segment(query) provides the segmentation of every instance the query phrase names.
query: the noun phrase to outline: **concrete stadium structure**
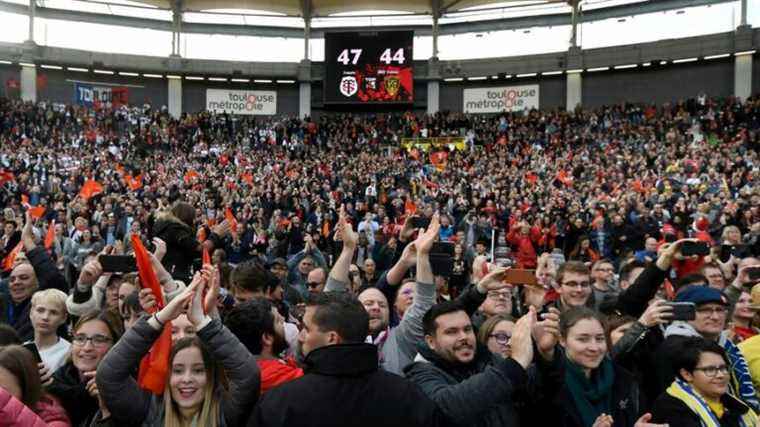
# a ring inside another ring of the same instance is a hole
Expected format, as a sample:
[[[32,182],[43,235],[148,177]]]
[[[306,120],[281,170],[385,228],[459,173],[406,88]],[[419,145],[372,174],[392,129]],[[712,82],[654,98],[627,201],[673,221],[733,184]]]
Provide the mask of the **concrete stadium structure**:
[[[166,106],[173,115],[205,109],[207,89],[248,90],[268,90],[277,92],[276,114],[315,115],[345,107],[323,105],[324,62],[309,60],[309,39],[322,36],[326,29],[313,30],[309,23],[315,14],[339,11],[377,9],[377,2],[366,0],[342,3],[324,0],[277,2],[226,0],[225,7],[246,7],[287,13],[303,18],[303,28],[243,26],[182,22],[182,14],[186,7],[206,7],[213,2],[202,0],[184,1],[144,0],[159,6],[172,8],[173,22],[42,7],[33,0],[27,5],[0,1],[0,11],[29,15],[29,41],[22,43],[0,43],[0,81],[4,82],[6,94],[28,100],[72,101],[74,82],[130,87],[130,102]],[[433,113],[440,110],[463,111],[463,94],[466,89],[526,85],[538,85],[540,108],[574,108],[579,105],[589,107],[622,102],[665,102],[704,93],[716,96],[734,95],[744,99],[760,87],[760,29],[753,29],[747,22],[747,0],[741,0],[741,17],[734,31],[700,36],[594,49],[582,49],[576,42],[576,28],[581,22],[721,3],[725,0],[664,0],[596,9],[580,16],[576,0],[569,13],[440,25],[437,18],[459,7],[486,4],[490,1],[447,2],[440,0],[415,1],[392,3],[392,9],[431,14],[433,26],[393,26],[392,29],[410,29],[433,38],[433,56],[425,61],[415,61],[414,111]],[[169,30],[172,34],[172,54],[166,57],[104,53],[46,46],[33,43],[35,17]],[[440,60],[437,56],[438,35],[482,31],[570,24],[570,46],[567,51],[523,56],[461,60]],[[304,59],[299,62],[253,62],[190,59],[181,57],[178,48],[180,37],[185,33],[223,34],[253,34],[274,37],[304,37]],[[18,82],[16,93],[9,82]]]

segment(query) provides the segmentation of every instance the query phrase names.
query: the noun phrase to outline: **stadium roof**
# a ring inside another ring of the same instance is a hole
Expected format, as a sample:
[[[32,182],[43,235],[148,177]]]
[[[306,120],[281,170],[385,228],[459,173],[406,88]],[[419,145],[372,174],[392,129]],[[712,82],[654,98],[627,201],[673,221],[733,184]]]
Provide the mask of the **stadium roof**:
[[[311,16],[327,16],[335,14],[354,12],[388,10],[421,14],[432,14],[434,2],[440,1],[441,11],[453,12],[471,8],[492,5],[506,5],[510,3],[523,4],[564,3],[566,0],[540,0],[536,1],[516,0],[204,0],[180,0],[183,10],[190,11],[199,11],[225,9],[260,11],[295,16],[304,16],[305,2],[310,1]],[[170,9],[175,0],[131,0],[135,2]]]

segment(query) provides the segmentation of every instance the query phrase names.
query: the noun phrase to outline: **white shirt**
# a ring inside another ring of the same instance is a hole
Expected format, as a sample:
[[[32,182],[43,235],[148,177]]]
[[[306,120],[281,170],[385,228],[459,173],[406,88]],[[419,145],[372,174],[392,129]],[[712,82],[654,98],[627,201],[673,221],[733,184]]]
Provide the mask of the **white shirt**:
[[[43,362],[48,369],[49,372],[54,372],[66,363],[66,359],[70,351],[71,345],[68,341],[60,337],[57,343],[43,350],[38,348],[38,351]]]

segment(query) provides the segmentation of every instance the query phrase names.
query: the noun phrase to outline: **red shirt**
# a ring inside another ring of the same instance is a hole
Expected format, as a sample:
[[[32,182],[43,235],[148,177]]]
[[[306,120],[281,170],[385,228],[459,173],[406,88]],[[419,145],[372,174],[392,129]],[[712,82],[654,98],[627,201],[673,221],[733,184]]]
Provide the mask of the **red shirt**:
[[[303,370],[297,367],[293,358],[286,361],[278,359],[273,359],[263,360],[259,359],[257,363],[261,372],[261,394],[281,384],[299,378],[304,375]]]

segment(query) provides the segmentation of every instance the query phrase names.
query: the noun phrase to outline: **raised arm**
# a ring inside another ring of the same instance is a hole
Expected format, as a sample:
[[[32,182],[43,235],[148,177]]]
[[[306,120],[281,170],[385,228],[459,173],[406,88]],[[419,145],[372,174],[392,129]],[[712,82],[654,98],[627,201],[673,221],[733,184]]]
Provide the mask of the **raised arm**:
[[[343,241],[343,247],[329,274],[325,288],[325,292],[339,292],[346,291],[349,280],[349,270],[353,256],[357,246],[358,240],[358,234],[354,232],[351,225],[347,220],[347,216],[344,208],[342,207],[340,212],[338,224],[336,224],[335,241]]]

